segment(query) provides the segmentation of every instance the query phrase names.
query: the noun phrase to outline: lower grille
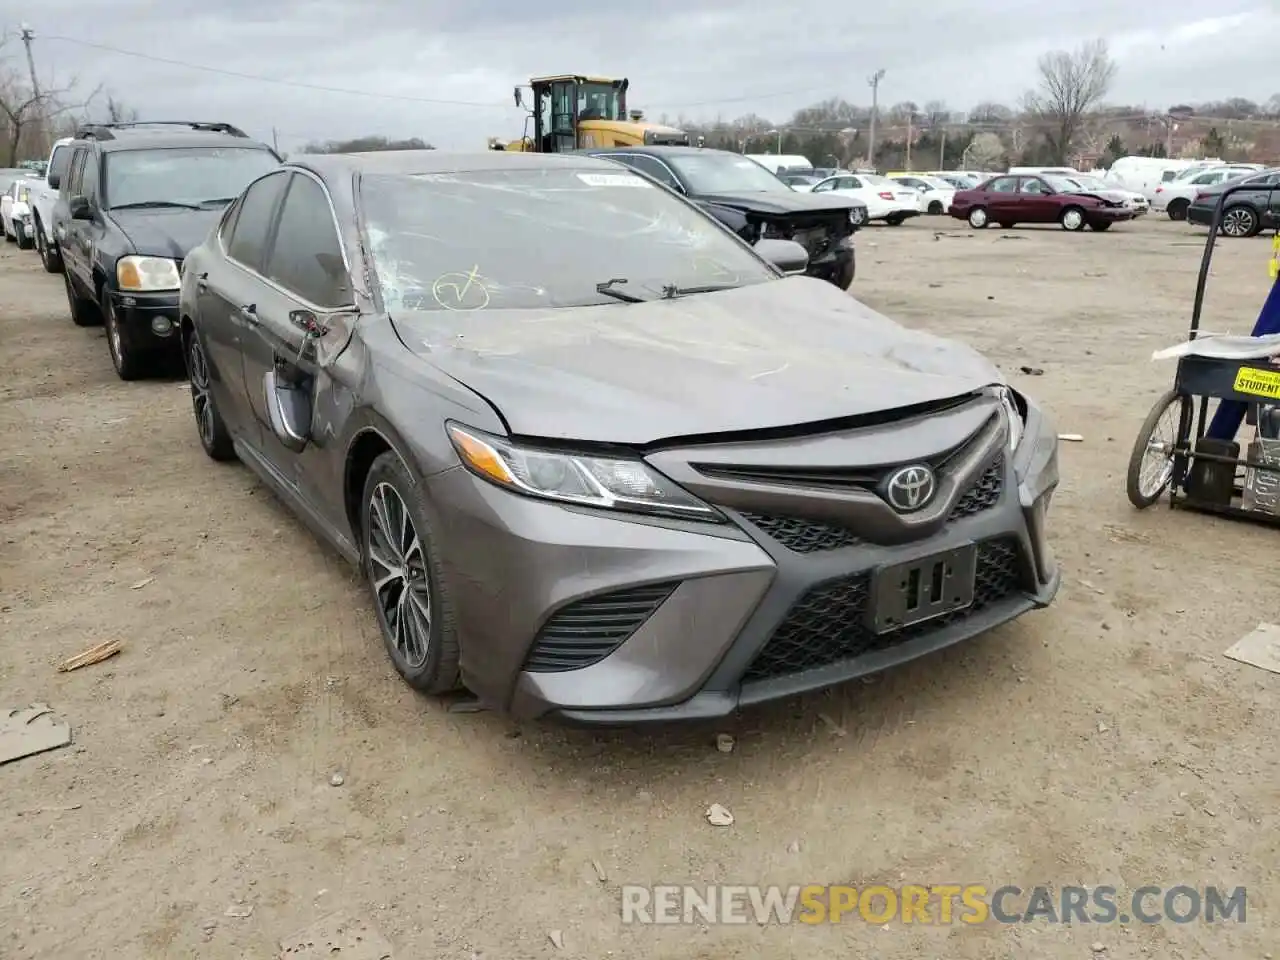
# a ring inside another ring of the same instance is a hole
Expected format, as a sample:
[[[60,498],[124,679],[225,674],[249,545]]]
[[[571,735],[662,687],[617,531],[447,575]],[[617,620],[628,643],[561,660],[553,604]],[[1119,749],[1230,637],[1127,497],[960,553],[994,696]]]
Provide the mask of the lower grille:
[[[1021,588],[1020,551],[1016,541],[1010,538],[985,542],[978,545],[975,592],[973,606],[886,634],[877,634],[864,622],[870,593],[870,572],[863,572],[823,583],[811,589],[797,601],[743,675],[743,683],[774,679],[838,663],[907,642],[969,617],[1017,593]]]
[[[533,672],[559,672],[583,668],[603,660],[631,636],[678,586],[678,582],[663,582],[592,596],[570,603],[553,614],[539,631],[526,658],[524,669]]]
[[[793,552],[804,554],[829,550],[855,545],[861,541],[848,530],[839,526],[800,517],[767,515],[751,513],[742,513],[744,518],[772,539]]]

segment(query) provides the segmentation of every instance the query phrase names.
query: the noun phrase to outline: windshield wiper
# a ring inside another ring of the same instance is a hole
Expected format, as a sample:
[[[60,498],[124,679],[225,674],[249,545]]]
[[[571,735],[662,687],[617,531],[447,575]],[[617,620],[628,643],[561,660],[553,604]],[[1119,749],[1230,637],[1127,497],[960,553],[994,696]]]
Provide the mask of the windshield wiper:
[[[596,291],[601,294],[628,303],[641,303],[646,301],[641,298],[614,288],[617,284],[625,284],[629,282],[626,278],[615,278],[596,284]]]
[[[184,202],[159,200],[151,200],[111,205],[111,210],[150,208],[179,208],[195,210],[201,210],[201,205]]]
[[[234,201],[237,197],[228,197],[224,198],[216,198],[204,200],[200,202],[200,206],[207,206],[216,204],[224,206]]]
[[[680,287],[674,284],[662,286],[662,295],[663,299],[671,299],[682,296],[714,292],[735,288],[740,285],[736,283],[720,283],[686,287]]]

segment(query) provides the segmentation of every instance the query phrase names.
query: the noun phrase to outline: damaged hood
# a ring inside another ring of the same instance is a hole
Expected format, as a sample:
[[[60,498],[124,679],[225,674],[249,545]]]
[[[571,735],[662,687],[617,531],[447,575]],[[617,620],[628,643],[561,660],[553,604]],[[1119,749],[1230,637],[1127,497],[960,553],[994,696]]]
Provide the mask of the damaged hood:
[[[1123,191],[1109,189],[1105,190],[1096,190],[1081,189],[1072,191],[1072,196],[1079,196],[1090,197],[1111,203],[1122,204],[1129,200],[1130,196]]]
[[[771,216],[853,209],[859,207],[865,208],[865,204],[855,198],[818,195],[796,191],[778,191],[735,194],[698,194],[694,199],[700,202],[725,206],[748,212]]]
[[[499,411],[514,435],[642,446],[666,439],[809,424],[955,397],[1004,380],[996,367],[968,346],[902,327],[822,280],[796,276],[713,293],[640,303],[522,311],[403,311],[391,318],[400,338],[418,357],[483,396]]]
[[[213,225],[221,218],[225,208],[220,206],[206,210],[166,209],[124,209],[110,212],[111,217],[128,237],[138,255],[182,259],[205,239]]]

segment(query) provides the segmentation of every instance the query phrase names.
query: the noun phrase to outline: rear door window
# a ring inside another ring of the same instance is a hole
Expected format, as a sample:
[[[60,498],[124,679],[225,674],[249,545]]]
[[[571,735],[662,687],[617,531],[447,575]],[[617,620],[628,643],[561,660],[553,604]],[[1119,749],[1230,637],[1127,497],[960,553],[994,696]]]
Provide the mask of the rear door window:
[[[1006,193],[1013,193],[1017,192],[1018,186],[1018,177],[1002,177],[992,181],[987,188],[987,192]]]
[[[289,175],[283,172],[269,175],[252,184],[240,202],[240,210],[232,227],[229,240],[225,239],[228,256],[247,267],[256,271],[260,270],[269,230]]]

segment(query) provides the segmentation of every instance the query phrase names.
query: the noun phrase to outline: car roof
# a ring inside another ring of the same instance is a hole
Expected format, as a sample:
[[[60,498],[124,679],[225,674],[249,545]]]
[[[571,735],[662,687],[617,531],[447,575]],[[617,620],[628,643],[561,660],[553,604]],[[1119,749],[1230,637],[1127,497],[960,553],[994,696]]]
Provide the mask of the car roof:
[[[454,152],[431,150],[400,150],[341,154],[305,154],[291,157],[285,165],[307,169],[323,177],[340,176],[346,173],[399,174],[407,175],[439,173],[553,169],[557,167],[616,170],[616,165],[584,154],[546,154],[517,151],[486,151]]]
[[[74,142],[97,144],[103,153],[150,149],[197,147],[236,147],[248,149],[271,149],[265,144],[252,138],[238,137],[223,133],[204,131],[145,132],[131,131],[126,135],[111,139],[86,138]]]
[[[745,155],[730,151],[706,147],[669,145],[647,145],[639,146],[605,147],[587,148],[579,152],[591,154],[599,154],[616,152],[641,153],[662,157],[676,157],[706,154],[726,155],[751,159],[751,155]]]

